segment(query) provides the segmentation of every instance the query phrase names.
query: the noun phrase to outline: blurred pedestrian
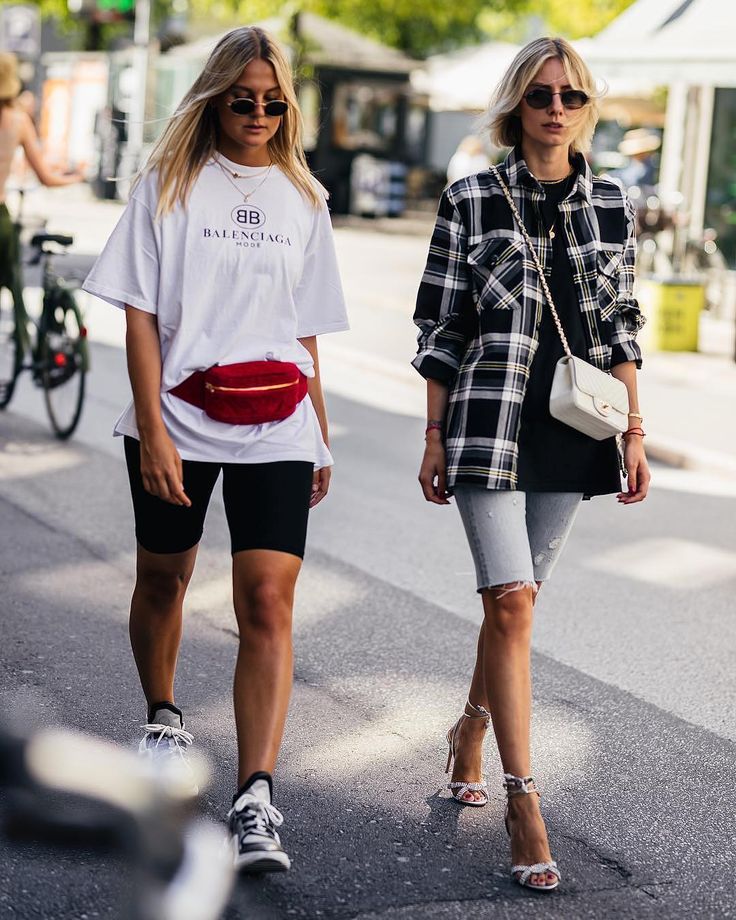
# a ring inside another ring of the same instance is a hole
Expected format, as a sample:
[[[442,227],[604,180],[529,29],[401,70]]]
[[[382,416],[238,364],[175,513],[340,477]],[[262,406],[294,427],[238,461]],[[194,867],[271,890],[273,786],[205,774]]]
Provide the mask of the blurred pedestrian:
[[[272,777],[282,737],[292,682],[292,613],[294,590],[304,551],[308,513],[328,492],[332,459],[328,447],[328,425],[319,372],[317,335],[348,328],[325,193],[307,169],[301,141],[301,119],[286,54],[267,33],[253,26],[229,31],[220,41],[166,128],[133,190],[127,208],[86,281],[84,288],[126,311],[128,364],[134,399],[115,425],[115,435],[123,435],[136,523],[138,572],[129,615],[132,647],[149,710],[140,752],[182,759],[192,740],[174,696],[175,669],[182,628],[182,604],[195,562],[207,506],[216,481],[223,472],[223,496],[231,539],[234,605],[240,641],[233,685],[238,746],[238,781],[228,818],[238,868],[247,871],[288,869],[290,862],[276,831],[284,819],[273,803]]]
[[[476,135],[468,135],[461,140],[447,167],[447,180],[450,185],[460,179],[474,174],[488,168],[490,160],[484,149],[481,139]]]
[[[30,115],[17,101],[22,86],[17,74],[17,60],[13,54],[0,51],[0,285],[10,289],[15,301],[22,297],[21,281],[19,267],[19,252],[16,231],[6,205],[6,189],[17,150],[22,149],[29,165],[44,186],[57,187],[72,184],[82,180],[82,175],[77,173],[62,175],[48,166],[42,154],[37,133]]]
[[[32,171],[22,146],[19,145],[16,149],[9,175],[10,185],[26,189],[32,179]],[[36,96],[29,90],[24,90],[16,97],[15,107],[18,111],[25,112],[30,118],[36,129]]]
[[[610,174],[621,181],[626,189],[636,187],[642,190],[645,194],[653,194],[657,179],[657,160],[656,155],[661,145],[661,137],[650,129],[640,128],[627,131],[618,146],[618,152],[629,159],[627,165],[617,170],[611,170]]]
[[[512,148],[501,167],[458,181],[443,192],[414,318],[420,330],[415,368],[427,379],[428,415],[425,451],[419,478],[426,500],[443,506],[454,492],[470,544],[485,613],[466,708],[448,734],[451,793],[461,805],[482,806],[489,800],[481,763],[483,737],[491,719],[504,771],[513,878],[523,886],[546,892],[559,886],[560,872],[551,855],[530,762],[530,644],[534,602],[560,556],[583,497],[615,493],[622,504],[637,503],[646,497],[649,481],[635,376],[642,357],[634,338],[643,320],[633,294],[635,243],[633,210],[618,184],[593,176],[585,160],[597,119],[594,81],[585,63],[565,40],[544,38],[529,43],[518,53],[495,92],[488,118],[493,143]],[[629,489],[621,491],[616,439],[595,440],[549,415],[551,380],[564,350],[533,261],[499,181],[506,183],[536,249],[573,354],[626,383],[631,426],[622,439]]]

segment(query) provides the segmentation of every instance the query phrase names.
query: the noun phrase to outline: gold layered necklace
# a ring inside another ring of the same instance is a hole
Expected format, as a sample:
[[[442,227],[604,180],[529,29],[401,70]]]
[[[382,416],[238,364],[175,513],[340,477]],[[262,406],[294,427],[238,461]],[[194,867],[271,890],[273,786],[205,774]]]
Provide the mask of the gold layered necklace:
[[[270,163],[268,167],[263,171],[254,175],[238,173],[228,168],[222,163],[218,157],[214,157],[215,161],[225,177],[236,190],[243,199],[243,203],[247,203],[252,196],[260,189],[267,180],[274,164]],[[236,184],[235,179],[254,179],[263,177],[258,185],[247,193]]]
[[[574,174],[572,168],[567,175],[558,179],[552,180],[537,180],[541,185],[546,186],[558,185],[569,180],[571,175]],[[548,235],[550,240],[554,240],[556,235],[555,229],[557,221],[557,216],[548,230]]]

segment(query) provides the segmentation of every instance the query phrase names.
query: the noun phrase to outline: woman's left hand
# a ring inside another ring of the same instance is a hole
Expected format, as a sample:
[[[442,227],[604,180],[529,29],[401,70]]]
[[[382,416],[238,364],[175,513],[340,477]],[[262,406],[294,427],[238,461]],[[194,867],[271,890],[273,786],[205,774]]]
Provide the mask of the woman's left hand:
[[[315,507],[326,495],[329,489],[331,474],[331,467],[328,466],[314,471],[313,477],[312,490],[309,506],[311,508]]]
[[[643,501],[647,494],[651,477],[643,445],[643,438],[634,435],[624,439],[624,461],[628,474],[628,492],[618,493],[617,500],[623,504],[629,504]]]

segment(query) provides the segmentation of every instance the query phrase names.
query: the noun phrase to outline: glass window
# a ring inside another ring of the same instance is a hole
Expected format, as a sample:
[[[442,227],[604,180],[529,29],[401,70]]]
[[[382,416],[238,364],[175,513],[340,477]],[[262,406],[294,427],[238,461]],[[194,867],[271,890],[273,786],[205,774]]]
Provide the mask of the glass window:
[[[717,244],[731,268],[736,268],[736,88],[716,89],[714,105],[713,128],[711,143],[704,221],[706,227],[717,230]]]
[[[395,143],[397,127],[397,111],[399,99],[399,92],[396,88],[374,84],[343,83],[336,87],[333,106],[333,141],[337,147],[350,150],[359,149],[381,152],[388,152]]]

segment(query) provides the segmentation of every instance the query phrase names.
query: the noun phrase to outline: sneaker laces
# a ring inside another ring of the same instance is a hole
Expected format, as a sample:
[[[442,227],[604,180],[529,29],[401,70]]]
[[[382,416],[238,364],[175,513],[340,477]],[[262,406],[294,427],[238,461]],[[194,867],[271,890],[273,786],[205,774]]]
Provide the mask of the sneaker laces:
[[[185,755],[186,747],[192,744],[194,740],[193,735],[182,728],[155,723],[150,723],[143,726],[148,736],[156,736],[154,747],[156,751],[165,739],[169,739],[174,743],[165,745],[166,750],[171,753],[176,752],[182,760],[185,760]]]
[[[228,817],[240,815],[244,812],[248,814],[243,816],[248,822],[248,826],[243,833],[257,833],[270,835],[273,828],[281,826],[284,821],[283,815],[274,805],[249,794],[244,794],[229,812]]]

